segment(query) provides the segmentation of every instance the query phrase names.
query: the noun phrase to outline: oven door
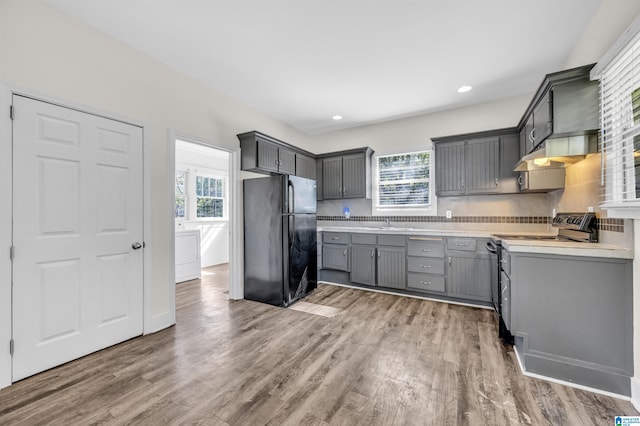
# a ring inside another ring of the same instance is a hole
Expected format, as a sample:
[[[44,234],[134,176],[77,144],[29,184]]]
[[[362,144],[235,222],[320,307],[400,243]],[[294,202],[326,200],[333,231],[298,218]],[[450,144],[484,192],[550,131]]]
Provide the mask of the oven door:
[[[501,298],[500,291],[500,249],[498,245],[493,241],[488,241],[486,246],[491,258],[491,290],[492,302],[496,313],[500,313],[500,302]]]

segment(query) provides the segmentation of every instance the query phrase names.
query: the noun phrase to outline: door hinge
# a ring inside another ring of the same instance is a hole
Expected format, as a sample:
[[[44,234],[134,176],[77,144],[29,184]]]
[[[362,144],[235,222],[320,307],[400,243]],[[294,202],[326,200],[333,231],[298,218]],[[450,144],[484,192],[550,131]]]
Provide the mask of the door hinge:
[[[15,252],[13,244],[10,248],[10,260],[13,261],[14,259],[14,254]]]
[[[14,340],[12,339],[11,338],[9,347],[10,353],[10,355],[13,355],[14,353]]]
[[[10,119],[13,120],[14,120],[15,114],[14,106],[12,104],[10,107]]]

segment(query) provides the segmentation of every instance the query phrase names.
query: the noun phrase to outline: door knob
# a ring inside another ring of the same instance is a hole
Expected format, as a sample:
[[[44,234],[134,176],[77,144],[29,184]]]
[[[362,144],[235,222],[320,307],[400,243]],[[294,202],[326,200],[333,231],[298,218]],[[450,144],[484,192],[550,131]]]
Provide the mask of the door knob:
[[[131,247],[133,248],[131,249],[137,250],[141,248],[142,248],[142,244],[138,242],[134,242]]]

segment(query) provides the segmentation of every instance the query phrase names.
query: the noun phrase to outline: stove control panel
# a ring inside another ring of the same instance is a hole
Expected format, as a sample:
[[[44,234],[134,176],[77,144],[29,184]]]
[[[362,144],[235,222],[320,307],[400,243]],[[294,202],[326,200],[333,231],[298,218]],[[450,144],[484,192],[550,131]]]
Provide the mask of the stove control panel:
[[[559,213],[552,219],[552,225],[556,227],[582,231],[587,231],[595,226],[595,222],[596,218],[594,213]]]

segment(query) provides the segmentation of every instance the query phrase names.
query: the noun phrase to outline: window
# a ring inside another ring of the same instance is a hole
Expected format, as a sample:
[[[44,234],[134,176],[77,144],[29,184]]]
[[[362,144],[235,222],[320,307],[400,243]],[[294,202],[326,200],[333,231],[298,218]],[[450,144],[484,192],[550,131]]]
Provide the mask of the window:
[[[227,192],[226,185],[226,178],[222,176],[206,175],[201,171],[193,170],[187,168],[182,170],[178,170],[175,175],[175,219],[194,220],[225,219],[227,214],[225,197]]]
[[[603,208],[640,207],[640,71],[640,31],[636,31],[635,35],[631,35],[626,45],[606,62],[607,55],[592,71],[592,77],[597,76],[601,81],[601,124],[603,157],[602,172],[605,188]]]
[[[207,177],[198,175],[196,178],[196,200],[197,212],[196,216],[199,218],[220,218],[224,216],[224,203],[223,192],[224,182],[221,178]]]
[[[175,218],[186,218],[186,180],[187,174],[183,171],[177,171],[175,178]]]
[[[382,209],[423,208],[431,206],[431,151],[397,154],[377,157],[377,208]]]

